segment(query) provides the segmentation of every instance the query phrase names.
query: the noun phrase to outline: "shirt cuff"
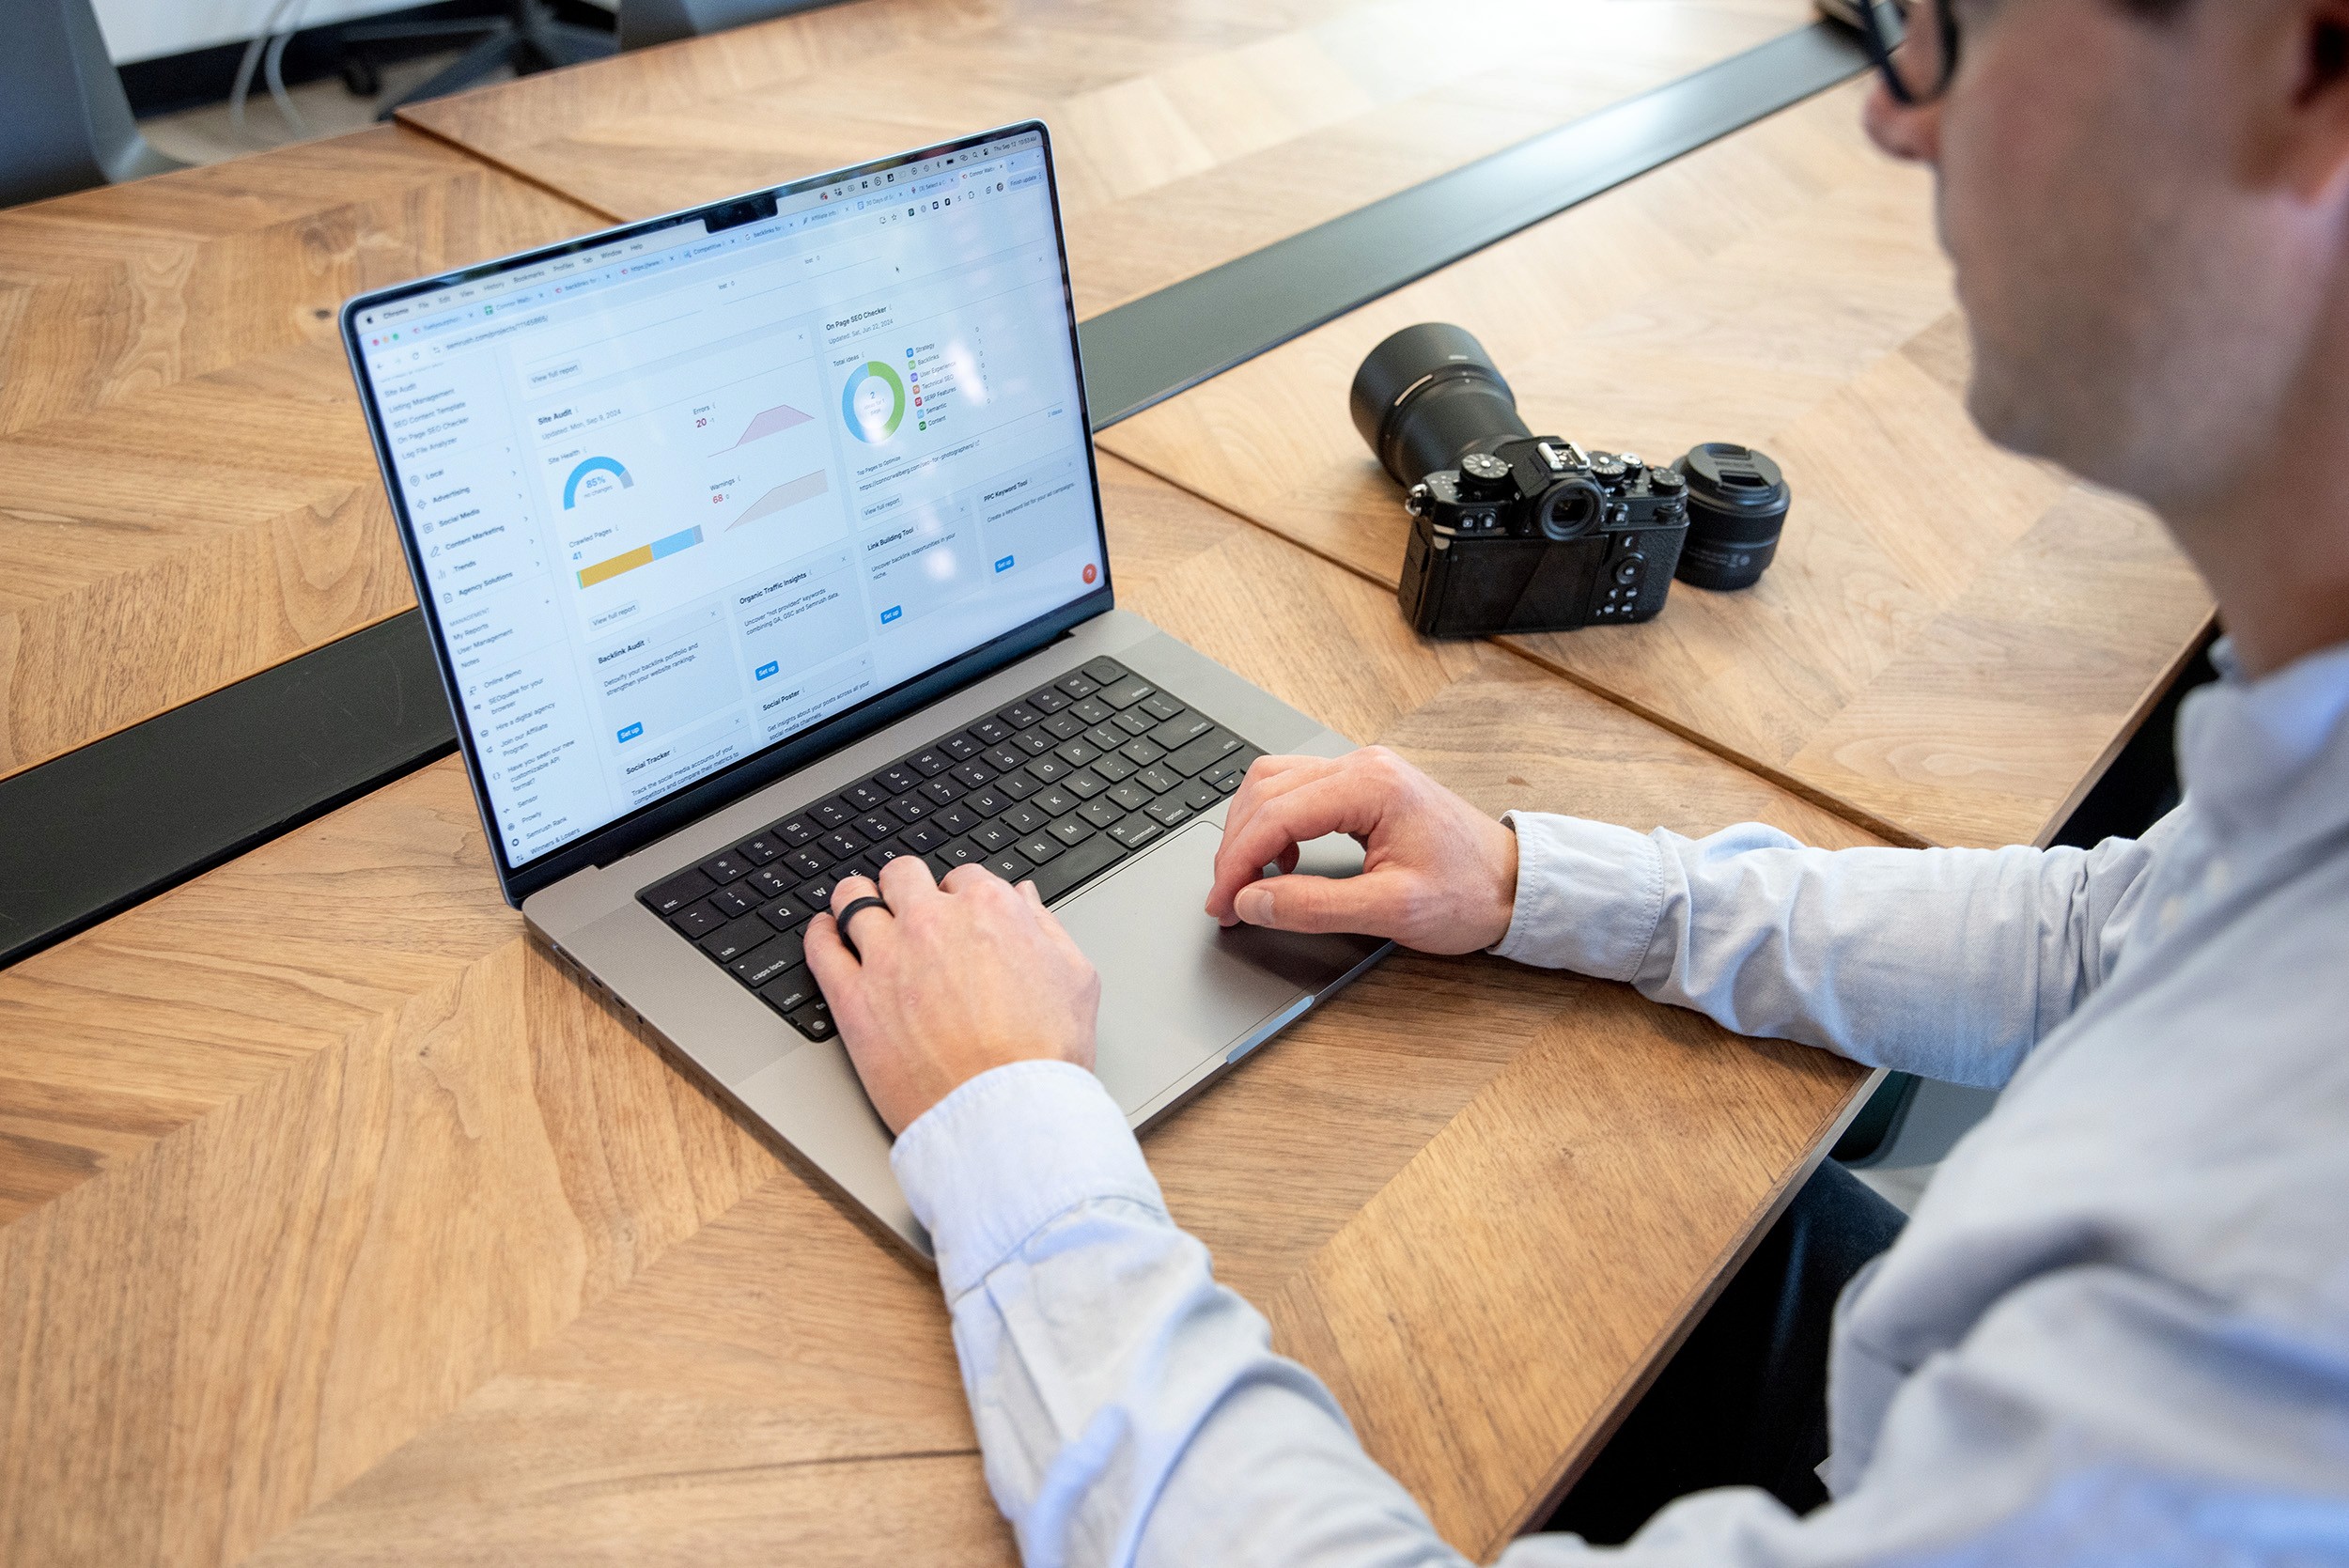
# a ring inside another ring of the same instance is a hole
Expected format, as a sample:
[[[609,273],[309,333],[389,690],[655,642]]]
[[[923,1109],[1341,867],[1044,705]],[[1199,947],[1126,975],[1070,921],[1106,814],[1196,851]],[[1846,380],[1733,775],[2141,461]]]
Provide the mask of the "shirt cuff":
[[[930,1235],[943,1289],[950,1302],[971,1289],[1050,1220],[1090,1200],[1127,1199],[1163,1214],[1163,1200],[1122,1112],[1094,1073],[1066,1062],[1036,1060],[1001,1065],[966,1081],[909,1126],[893,1145],[892,1167],[910,1205]]]
[[[1555,815],[1510,811],[1503,817],[1517,838],[1518,862],[1516,895],[1510,927],[1491,953],[1532,966],[1567,969],[1603,979],[1628,982],[1638,977],[1663,909],[1664,854],[1655,840],[1621,827]]]

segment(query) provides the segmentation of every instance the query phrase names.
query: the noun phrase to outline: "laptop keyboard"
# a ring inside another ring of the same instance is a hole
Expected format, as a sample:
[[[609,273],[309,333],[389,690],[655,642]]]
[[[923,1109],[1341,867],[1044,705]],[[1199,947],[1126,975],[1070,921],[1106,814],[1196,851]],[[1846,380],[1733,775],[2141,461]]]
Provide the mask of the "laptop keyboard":
[[[830,905],[835,882],[850,875],[875,876],[887,860],[917,853],[941,878],[957,865],[981,862],[1009,881],[1031,880],[1050,905],[1232,794],[1260,751],[1236,733],[1112,660],[1102,657],[964,728],[949,732],[846,789],[638,893],[641,902],[812,1040],[830,1038],[836,1026],[802,959],[805,923]]]

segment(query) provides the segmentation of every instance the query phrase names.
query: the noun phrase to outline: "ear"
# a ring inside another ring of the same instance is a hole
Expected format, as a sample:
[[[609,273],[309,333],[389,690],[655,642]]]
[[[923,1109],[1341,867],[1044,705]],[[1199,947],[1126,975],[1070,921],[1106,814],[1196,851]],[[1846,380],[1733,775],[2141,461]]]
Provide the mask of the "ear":
[[[2291,94],[2278,150],[2279,181],[2304,201],[2316,206],[2349,194],[2349,0],[2288,0],[2279,8],[2285,27],[2280,40],[2286,52],[2284,63]]]

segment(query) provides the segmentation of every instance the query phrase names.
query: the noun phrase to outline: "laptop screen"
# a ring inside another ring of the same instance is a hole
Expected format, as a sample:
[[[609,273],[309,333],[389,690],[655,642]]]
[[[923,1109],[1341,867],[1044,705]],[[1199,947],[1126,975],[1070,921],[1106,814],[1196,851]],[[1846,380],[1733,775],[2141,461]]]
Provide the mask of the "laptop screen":
[[[935,154],[888,162],[471,272],[416,293],[355,302],[347,318],[403,518],[506,863],[519,868],[1100,589],[1107,566],[1044,137],[1033,127]]]

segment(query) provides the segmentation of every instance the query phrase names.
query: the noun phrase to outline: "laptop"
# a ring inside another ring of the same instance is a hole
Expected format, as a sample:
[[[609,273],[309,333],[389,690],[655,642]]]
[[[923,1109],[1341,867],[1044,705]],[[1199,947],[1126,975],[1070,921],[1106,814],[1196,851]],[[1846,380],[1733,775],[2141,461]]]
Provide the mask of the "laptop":
[[[1229,796],[1261,753],[1342,754],[1351,743],[1115,604],[1048,129],[1029,121],[353,298],[340,323],[503,891],[544,945],[908,1249],[930,1251],[889,1170],[890,1135],[863,1094],[802,954],[803,930],[840,877],[918,854],[940,875],[970,862],[1035,887],[1102,974],[1097,1073],[1137,1129],[1162,1116],[1382,956],[1383,941],[1220,928],[1200,911]],[[1302,869],[1334,876],[1360,870],[1360,848],[1337,836],[1305,847]]]

